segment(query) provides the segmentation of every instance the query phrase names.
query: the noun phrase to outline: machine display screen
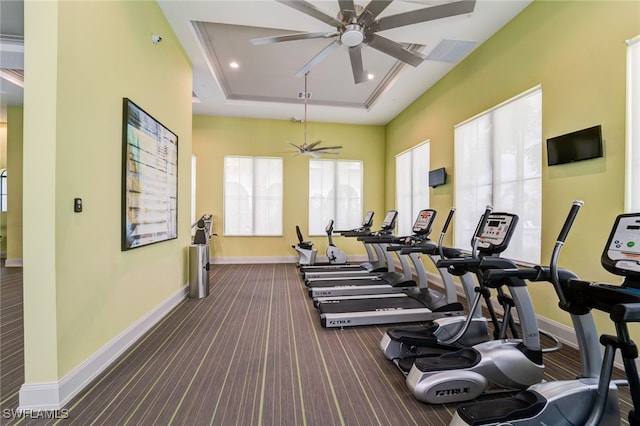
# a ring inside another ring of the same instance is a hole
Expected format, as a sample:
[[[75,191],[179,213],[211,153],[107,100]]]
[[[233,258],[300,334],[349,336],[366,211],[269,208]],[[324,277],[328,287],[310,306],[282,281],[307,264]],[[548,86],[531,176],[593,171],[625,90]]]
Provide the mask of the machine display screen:
[[[616,268],[629,271],[640,272],[640,216],[629,216],[621,217],[611,238],[606,254],[614,263]]]
[[[487,248],[491,246],[499,246],[503,244],[509,233],[508,231],[514,217],[507,215],[503,215],[497,216],[491,215],[480,235],[480,240],[478,246],[483,248]]]
[[[419,214],[413,227],[413,232],[418,233],[422,231],[430,229],[432,224],[435,213],[435,211],[431,210],[422,210]]]
[[[395,218],[397,214],[397,212],[393,210],[388,212],[387,213],[385,217],[381,226],[384,228],[388,228],[389,227],[395,222]]]
[[[372,223],[372,220],[374,213],[373,211],[368,211],[366,214],[362,225],[363,227],[368,226],[370,227]]]

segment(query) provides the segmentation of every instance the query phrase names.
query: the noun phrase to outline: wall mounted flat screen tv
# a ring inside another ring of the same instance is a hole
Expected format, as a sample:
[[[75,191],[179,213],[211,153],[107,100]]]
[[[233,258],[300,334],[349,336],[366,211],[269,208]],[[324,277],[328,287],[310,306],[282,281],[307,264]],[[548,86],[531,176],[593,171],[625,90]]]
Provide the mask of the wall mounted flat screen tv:
[[[447,174],[445,169],[444,167],[442,168],[436,169],[429,172],[429,186],[432,187],[436,187],[442,185],[446,183]]]
[[[547,139],[547,154],[549,166],[585,160],[603,156],[601,125],[596,126],[584,129],[563,135]]]

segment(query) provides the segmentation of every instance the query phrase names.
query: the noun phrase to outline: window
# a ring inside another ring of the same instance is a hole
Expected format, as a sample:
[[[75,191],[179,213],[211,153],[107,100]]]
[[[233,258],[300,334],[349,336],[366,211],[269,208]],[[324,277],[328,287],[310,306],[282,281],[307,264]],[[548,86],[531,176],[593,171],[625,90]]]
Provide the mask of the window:
[[[430,168],[430,147],[429,142],[424,142],[396,156],[396,209],[398,212],[397,224],[398,223],[397,235],[410,235],[412,231],[412,226],[419,211],[424,209],[429,208],[429,188],[428,175]]]
[[[282,235],[283,175],[283,165],[282,158],[225,156],[224,161],[224,234],[230,236],[271,236]]]
[[[7,169],[0,169],[0,212],[6,212],[7,210]]]
[[[455,205],[456,209],[454,242],[456,246],[465,249],[470,248],[471,238],[480,217],[487,205],[492,205],[495,211],[503,211],[518,214],[519,221],[516,231],[504,256],[521,261],[538,264],[540,260],[541,234],[541,172],[542,164],[541,107],[542,89],[538,86],[455,127]]]
[[[309,159],[309,235],[321,235],[325,233],[325,228],[329,220],[333,219],[335,229],[350,229],[358,227],[361,223],[363,207],[362,195],[363,177],[363,161],[351,160],[337,160]]]
[[[640,184],[640,35],[627,41],[627,109],[626,128],[627,139],[626,186],[625,207],[627,212],[635,212],[640,211],[640,196],[639,192]]]

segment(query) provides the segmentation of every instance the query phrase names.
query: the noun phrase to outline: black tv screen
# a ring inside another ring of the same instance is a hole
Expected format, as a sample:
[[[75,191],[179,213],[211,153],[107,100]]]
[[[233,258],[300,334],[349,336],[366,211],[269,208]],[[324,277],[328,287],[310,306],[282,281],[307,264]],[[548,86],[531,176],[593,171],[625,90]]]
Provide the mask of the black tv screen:
[[[549,166],[596,158],[603,156],[601,125],[596,126],[584,129],[563,135],[547,139],[547,154]]]
[[[436,169],[429,172],[429,186],[432,187],[436,187],[442,185],[446,183],[447,174],[445,169],[444,167],[442,168]]]

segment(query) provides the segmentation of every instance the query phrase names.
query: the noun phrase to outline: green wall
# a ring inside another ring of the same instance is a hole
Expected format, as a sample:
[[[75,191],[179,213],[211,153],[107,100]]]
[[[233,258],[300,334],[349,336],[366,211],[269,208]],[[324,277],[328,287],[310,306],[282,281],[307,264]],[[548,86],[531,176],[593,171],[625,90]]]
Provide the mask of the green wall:
[[[52,1],[48,2],[25,2],[24,183],[24,279],[25,383],[58,381],[188,283],[187,248],[190,242],[189,203],[190,184],[192,67],[156,2],[108,1]],[[179,235],[177,239],[125,252],[120,251],[121,207],[122,97],[129,97],[179,136]],[[76,196],[84,199],[84,212],[74,214],[73,201]],[[151,42],[151,35],[162,34],[163,43],[156,45]]]
[[[197,157],[197,201],[196,212],[198,216],[208,212],[214,214],[214,231],[220,235],[212,240],[211,257],[216,258],[251,257],[269,257],[298,256],[291,246],[297,242],[294,226],[299,225],[305,237],[308,229],[308,157],[294,154],[287,140],[299,144],[303,141],[303,124],[289,121],[277,120],[219,117],[193,116],[193,152]],[[283,237],[224,237],[223,232],[223,160],[225,155],[277,156],[284,158],[283,172],[284,176]],[[343,145],[339,159],[362,160],[364,165],[364,211],[372,210],[376,212],[374,228],[381,223],[383,216],[383,199],[385,173],[384,168],[384,127],[328,123],[307,122],[308,141],[323,140],[326,145]],[[364,254],[362,244],[349,238],[336,237],[334,243],[350,254]],[[318,255],[324,255],[327,244],[326,236],[313,236],[314,245],[318,250]]]
[[[23,191],[22,185],[23,161],[23,107],[13,106],[7,108],[7,171],[8,175],[7,180],[8,188],[8,211],[5,213],[7,226],[6,242],[7,264],[22,265],[22,248],[23,244],[22,229],[22,215],[23,211],[22,207]]]
[[[560,166],[543,167],[542,258],[547,263],[553,245],[572,200],[581,198],[585,204],[561,254],[561,265],[574,271],[586,279],[620,281],[603,270],[598,261],[615,216],[623,212],[625,133],[626,40],[640,34],[640,1],[535,1],[513,20],[387,125],[386,184],[386,206],[394,206],[394,155],[412,145],[425,139],[431,139],[431,160],[434,167],[445,166],[454,182],[456,177],[453,147],[455,125],[538,84],[542,85],[543,121],[542,135],[543,139],[598,124],[602,125],[605,148],[604,158]],[[531,285],[537,314],[568,324],[568,316],[556,308],[555,295],[548,285]],[[453,204],[452,182],[432,192],[431,207],[439,211],[447,211]]]

